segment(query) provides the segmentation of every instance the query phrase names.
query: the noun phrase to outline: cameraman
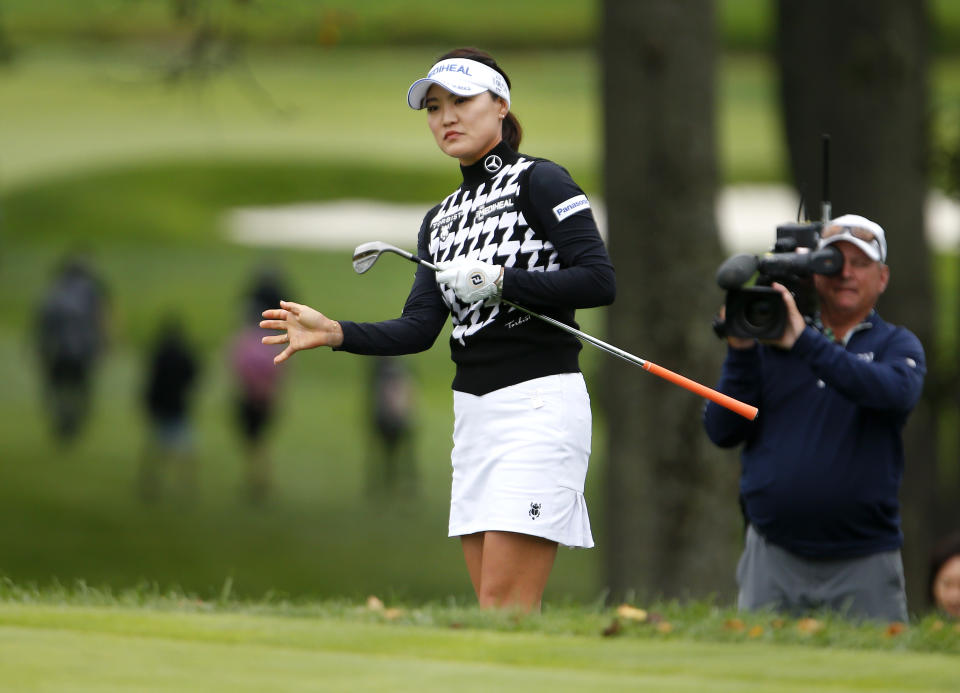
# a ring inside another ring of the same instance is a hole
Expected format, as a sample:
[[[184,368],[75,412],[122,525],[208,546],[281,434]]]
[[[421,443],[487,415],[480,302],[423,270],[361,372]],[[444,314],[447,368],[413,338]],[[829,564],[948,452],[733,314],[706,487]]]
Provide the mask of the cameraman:
[[[759,407],[760,418],[750,422],[711,402],[705,408],[704,423],[709,439],[723,448],[744,443],[740,484],[741,501],[747,523],[745,547],[737,568],[738,606],[742,611],[767,607],[795,614],[824,607],[852,617],[905,622],[908,618],[900,549],[902,542],[898,498],[904,463],[901,431],[921,392],[926,365],[920,340],[906,329],[883,322],[874,307],[889,281],[884,230],[877,224],[859,215],[844,215],[826,224],[819,247],[836,244],[844,259],[842,271],[832,276],[814,275],[821,311],[808,326],[789,291],[781,283],[772,285],[781,293],[790,318],[781,338],[760,344],[753,340],[727,336],[728,350],[717,390]]]

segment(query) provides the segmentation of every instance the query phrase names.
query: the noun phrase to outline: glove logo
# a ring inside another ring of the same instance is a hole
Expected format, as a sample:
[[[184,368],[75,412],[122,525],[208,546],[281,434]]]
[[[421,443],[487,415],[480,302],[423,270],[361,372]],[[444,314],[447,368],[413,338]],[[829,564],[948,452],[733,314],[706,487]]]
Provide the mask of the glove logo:
[[[502,161],[500,157],[496,155],[489,155],[484,161],[484,167],[487,172],[493,173],[499,170],[503,166]]]
[[[484,282],[484,275],[480,272],[473,272],[469,277],[469,281],[475,286],[481,286]]]

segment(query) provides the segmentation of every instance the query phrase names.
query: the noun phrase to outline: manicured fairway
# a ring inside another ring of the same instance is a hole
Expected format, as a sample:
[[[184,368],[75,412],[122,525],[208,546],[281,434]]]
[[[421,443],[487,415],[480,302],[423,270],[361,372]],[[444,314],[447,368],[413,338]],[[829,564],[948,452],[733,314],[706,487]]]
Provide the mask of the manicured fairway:
[[[702,643],[680,638],[653,640],[546,634],[538,632],[507,632],[355,621],[349,618],[316,618],[238,613],[194,613],[115,607],[77,607],[0,603],[0,689],[22,691],[189,691],[289,691],[312,690],[351,691],[640,691],[956,691],[960,685],[960,666],[955,655],[891,651],[863,651],[763,643]]]

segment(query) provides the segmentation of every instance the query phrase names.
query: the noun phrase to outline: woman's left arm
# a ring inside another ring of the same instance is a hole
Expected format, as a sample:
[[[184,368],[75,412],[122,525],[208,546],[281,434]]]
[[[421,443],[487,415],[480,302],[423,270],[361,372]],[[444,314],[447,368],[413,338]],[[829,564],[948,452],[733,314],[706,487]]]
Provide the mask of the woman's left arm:
[[[524,197],[524,213],[529,215],[528,222],[544,235],[556,250],[559,269],[543,272],[528,271],[521,268],[505,268],[502,294],[505,299],[527,306],[559,306],[573,308],[586,308],[611,304],[615,297],[616,289],[614,269],[596,224],[586,196],[563,168],[549,161],[539,161],[530,172]]]

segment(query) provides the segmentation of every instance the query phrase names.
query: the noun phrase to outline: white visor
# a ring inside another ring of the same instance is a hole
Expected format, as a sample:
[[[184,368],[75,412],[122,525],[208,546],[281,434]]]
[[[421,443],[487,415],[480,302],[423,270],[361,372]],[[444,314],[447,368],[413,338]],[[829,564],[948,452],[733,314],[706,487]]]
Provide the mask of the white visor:
[[[495,70],[479,62],[464,58],[455,58],[438,62],[430,70],[427,76],[414,82],[408,90],[407,101],[411,109],[419,110],[425,107],[424,100],[431,85],[436,84],[450,92],[464,96],[471,96],[489,91],[503,98],[509,109],[510,103],[509,89],[503,76]]]

